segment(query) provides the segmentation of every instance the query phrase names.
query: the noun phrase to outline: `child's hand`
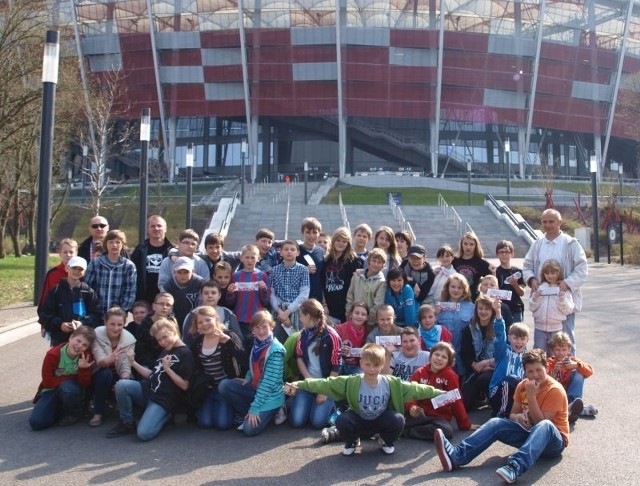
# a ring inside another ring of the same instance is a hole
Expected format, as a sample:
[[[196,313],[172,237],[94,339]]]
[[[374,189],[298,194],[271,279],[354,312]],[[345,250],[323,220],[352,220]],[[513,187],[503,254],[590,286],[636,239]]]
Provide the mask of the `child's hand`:
[[[65,332],[66,333],[70,333],[74,331],[75,329],[72,323],[70,322],[63,322],[61,325],[61,331]]]
[[[234,283],[230,283],[227,288],[227,292],[229,293],[233,293],[237,291],[236,286]]]
[[[326,402],[327,398],[327,395],[317,394],[316,399],[316,405],[320,405]]]
[[[315,274],[317,270],[317,269],[316,265],[310,265],[307,267],[310,274]]]
[[[533,298],[537,300],[538,299],[541,297],[540,291],[539,290],[535,290],[533,293]]]
[[[258,288],[262,290],[266,290],[267,288],[267,284],[263,281],[262,280],[258,282]]]
[[[126,353],[127,358],[130,364],[134,364],[133,363],[135,360],[135,353],[134,349],[128,349]]]
[[[168,354],[162,358],[162,364],[164,371],[168,371],[170,369],[172,360],[172,356]]]
[[[82,369],[86,369],[91,367],[93,365],[93,361],[88,353],[84,352],[83,352],[80,357],[78,361],[78,368]]]
[[[567,293],[561,290],[558,295],[558,296],[560,300],[564,300],[566,294]]]
[[[298,389],[297,384],[299,382],[295,381],[297,382],[285,383],[283,386],[283,390],[286,395],[291,396],[295,396],[295,393],[296,395]]]
[[[409,411],[410,416],[415,418],[416,417],[423,416],[425,415],[423,409],[415,405],[411,407]]]
[[[569,370],[573,370],[577,368],[577,362],[574,361],[570,358],[572,357],[568,357],[563,360],[561,364],[564,369]]]
[[[344,343],[341,349],[342,355],[346,357],[349,357],[351,353],[351,346],[345,344]]]
[[[498,319],[502,318],[501,311],[501,306],[502,304],[500,300],[501,299],[495,298],[492,303],[492,307],[495,312],[495,318]]]
[[[420,293],[420,286],[416,283],[414,286],[414,293],[416,298],[419,297]]]
[[[525,390],[529,399],[530,400],[531,400],[535,399],[535,395],[539,388],[539,384],[534,380],[528,380],[525,384]]]

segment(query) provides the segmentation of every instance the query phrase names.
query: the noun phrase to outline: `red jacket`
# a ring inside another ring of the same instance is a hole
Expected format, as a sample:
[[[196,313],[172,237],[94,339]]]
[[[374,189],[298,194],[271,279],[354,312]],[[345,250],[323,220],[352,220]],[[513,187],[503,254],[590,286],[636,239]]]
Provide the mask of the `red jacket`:
[[[451,404],[446,405],[437,409],[434,409],[430,400],[409,401],[405,405],[405,410],[408,412],[414,405],[422,408],[427,416],[434,416],[441,417],[449,422],[454,416],[459,430],[469,430],[471,426],[471,422],[468,416],[462,400],[460,399]],[[440,390],[449,391],[460,387],[458,376],[452,368],[448,366],[436,373],[432,373],[430,369],[430,364],[428,364],[418,370],[411,376],[410,381],[430,385]]]
[[[91,384],[92,372],[92,367],[84,368],[78,368],[78,373],[73,375],[56,376],[56,371],[60,361],[62,347],[68,344],[63,343],[48,350],[43,361],[42,368],[42,381],[38,390],[38,395],[41,389],[56,389],[62,383],[68,380],[72,380],[77,381],[83,389],[87,387]],[[86,355],[90,356],[90,351],[88,350]]]
[[[39,300],[39,306],[43,305],[44,302],[50,290],[54,288],[63,278],[67,278],[67,274],[65,264],[61,262],[61,263],[54,267],[49,270],[46,275],[41,294]]]
[[[561,383],[565,389],[568,387],[573,370],[569,370],[562,367],[560,363],[556,363],[556,356],[548,357],[547,364],[547,373]],[[573,362],[574,360],[577,365],[576,371],[586,378],[590,377],[593,373],[593,367],[572,355]]]

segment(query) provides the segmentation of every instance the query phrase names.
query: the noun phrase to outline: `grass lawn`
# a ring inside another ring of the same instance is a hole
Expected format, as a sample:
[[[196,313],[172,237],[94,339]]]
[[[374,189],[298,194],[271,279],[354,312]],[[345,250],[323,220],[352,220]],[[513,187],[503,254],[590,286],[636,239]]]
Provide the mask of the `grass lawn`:
[[[28,256],[16,258],[12,255],[0,260],[0,288],[3,290],[0,293],[0,307],[20,302],[28,301],[32,301],[33,297],[34,288],[33,284],[34,280],[35,256]],[[60,261],[57,255],[49,258],[47,267],[50,268],[58,264]]]
[[[342,199],[344,204],[354,205],[358,204],[369,205],[383,205],[387,203],[387,193],[392,192],[402,194],[402,205],[437,205],[438,201],[438,195],[440,192],[449,205],[467,205],[468,201],[468,196],[467,192],[457,191],[445,191],[437,189],[423,188],[379,188],[359,187],[353,186],[353,187],[333,188],[322,201],[323,204],[338,204],[339,193],[342,193]],[[482,205],[484,202],[484,194],[472,194],[472,205]]]

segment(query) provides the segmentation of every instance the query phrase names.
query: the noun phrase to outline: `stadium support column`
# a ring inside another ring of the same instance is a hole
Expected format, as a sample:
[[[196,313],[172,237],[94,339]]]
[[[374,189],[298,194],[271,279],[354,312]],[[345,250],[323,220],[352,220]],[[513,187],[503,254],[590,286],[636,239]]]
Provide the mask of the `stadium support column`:
[[[344,112],[343,99],[343,83],[342,60],[342,26],[345,20],[345,14],[346,4],[345,0],[336,0],[335,6],[336,10],[336,72],[337,94],[338,130],[338,172],[339,178],[345,177],[346,173],[347,134],[346,121],[346,116]]]
[[[440,120],[443,67],[444,33],[444,15],[447,10],[445,0],[441,0],[440,6],[440,10],[438,38],[438,50],[436,92],[436,104],[433,117],[434,121],[431,125],[431,171],[434,177],[438,177],[438,161],[439,139]]]

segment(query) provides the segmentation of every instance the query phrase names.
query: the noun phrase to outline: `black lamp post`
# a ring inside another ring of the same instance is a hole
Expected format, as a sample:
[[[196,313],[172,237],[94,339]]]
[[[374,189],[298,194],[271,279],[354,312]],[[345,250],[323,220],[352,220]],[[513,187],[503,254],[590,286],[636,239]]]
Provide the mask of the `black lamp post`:
[[[141,153],[140,154],[140,195],[139,218],[139,243],[143,243],[146,237],[147,209],[148,197],[147,193],[148,187],[148,147],[150,139],[150,108],[144,108],[141,115],[140,130]]]
[[[186,199],[186,227],[191,229],[192,215],[192,192],[193,172],[194,154],[193,143],[189,142],[187,146],[186,157]]]
[[[598,205],[597,182],[598,163],[595,153],[593,153],[590,158],[591,183],[592,185],[592,198],[593,220],[594,248],[594,261],[599,263],[599,237],[598,230],[599,226],[598,221]]]
[[[241,146],[241,204],[244,204],[245,200],[245,159],[247,151],[247,143],[246,139],[242,139]]]
[[[44,283],[47,268],[49,248],[52,166],[51,162],[54,134],[56,90],[58,79],[59,53],[59,31],[46,31],[46,37],[44,50],[42,79],[43,89],[41,121],[39,166],[38,185],[35,268],[34,305],[37,305]]]
[[[510,203],[511,199],[511,179],[510,156],[510,140],[511,139],[507,138],[504,143],[505,160],[507,167],[507,199]]]

